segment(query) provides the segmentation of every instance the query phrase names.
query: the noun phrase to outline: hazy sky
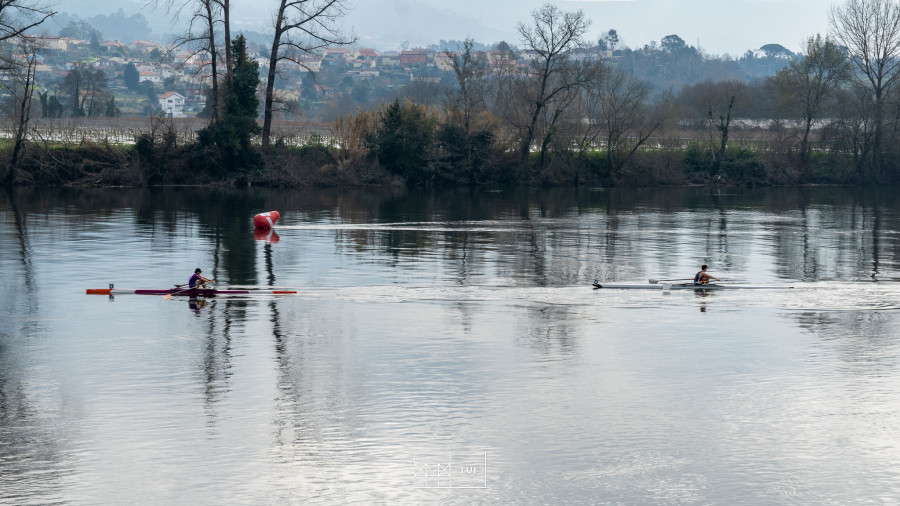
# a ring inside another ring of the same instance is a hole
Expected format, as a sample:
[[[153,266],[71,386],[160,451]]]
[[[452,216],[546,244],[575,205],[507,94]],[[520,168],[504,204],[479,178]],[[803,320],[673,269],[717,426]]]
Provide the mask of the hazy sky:
[[[552,2],[563,10],[582,9],[593,23],[588,35],[592,40],[611,28],[616,29],[622,42],[631,47],[639,47],[670,34],[677,34],[691,45],[698,45],[708,53],[739,55],[768,43],[779,43],[794,51],[798,50],[802,39],[810,35],[827,32],[827,14],[832,0],[569,0]],[[517,23],[528,21],[532,10],[539,8],[547,0],[349,0],[354,7],[346,19],[347,31],[353,30],[359,37],[361,44],[394,50],[405,41],[414,46],[470,36],[488,44],[502,40],[519,43],[515,30]],[[143,12],[148,19],[162,17],[161,13],[151,11],[143,0],[95,0],[87,4],[82,0],[57,0],[58,8],[85,17],[122,8],[129,12]],[[235,27],[260,31],[270,18],[275,0],[231,0]],[[154,30],[162,24],[154,21]]]
[[[670,34],[678,34],[691,45],[699,43],[707,52],[740,54],[768,43],[779,43],[793,50],[799,49],[801,40],[808,35],[827,32],[827,13],[831,2],[824,0],[582,0],[552,2],[563,10],[582,9],[593,22],[590,33],[591,39],[614,27],[623,42],[632,47],[639,47]],[[516,23],[528,21],[530,12],[544,4],[544,0],[356,0],[356,11],[348,17],[361,37],[376,33],[382,38],[409,40],[413,45],[422,40],[461,38],[469,35],[487,42],[501,39],[518,42],[515,30]],[[395,21],[389,24],[391,30],[379,29],[385,22],[383,13],[389,13]]]

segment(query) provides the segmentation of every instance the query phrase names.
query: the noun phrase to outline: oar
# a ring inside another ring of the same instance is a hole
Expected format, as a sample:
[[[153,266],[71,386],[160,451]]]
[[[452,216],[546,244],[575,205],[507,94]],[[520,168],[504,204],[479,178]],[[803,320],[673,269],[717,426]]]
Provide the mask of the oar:
[[[184,289],[171,293],[164,295],[163,298],[167,300],[171,299],[172,295],[174,295],[182,293],[190,290],[194,288],[188,288]]]
[[[296,287],[278,286],[258,285],[228,285],[228,289],[256,290],[297,290],[299,289]]]
[[[651,284],[657,284],[661,282],[685,281],[691,281],[694,279],[690,278],[679,278],[677,279],[663,279],[659,280],[655,279],[650,279],[647,281]]]
[[[167,300],[171,299],[172,295],[175,295],[183,293],[199,287],[190,287],[183,289],[163,296],[163,298]]]

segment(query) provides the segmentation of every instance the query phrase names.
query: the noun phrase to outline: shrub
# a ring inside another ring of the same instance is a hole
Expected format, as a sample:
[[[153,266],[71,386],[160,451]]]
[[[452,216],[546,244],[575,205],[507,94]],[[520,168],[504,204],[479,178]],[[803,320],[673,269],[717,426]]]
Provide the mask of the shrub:
[[[391,172],[406,178],[408,183],[413,184],[424,182],[430,179],[427,169],[429,152],[433,146],[435,131],[435,121],[426,111],[424,107],[413,103],[401,103],[398,99],[379,112],[379,119],[375,131],[367,140],[370,151],[377,159],[381,165]]]

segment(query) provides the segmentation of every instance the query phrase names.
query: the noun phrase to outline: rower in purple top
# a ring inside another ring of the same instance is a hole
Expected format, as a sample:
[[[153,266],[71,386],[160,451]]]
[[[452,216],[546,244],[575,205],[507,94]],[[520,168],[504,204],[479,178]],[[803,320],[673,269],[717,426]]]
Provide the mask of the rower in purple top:
[[[704,264],[701,266],[701,270],[695,276],[693,281],[695,285],[704,285],[709,284],[710,280],[714,280],[718,281],[720,279],[707,273],[708,266]]]
[[[189,288],[206,288],[208,283],[212,283],[216,280],[203,277],[200,272],[202,272],[200,268],[196,268],[194,272],[189,281]]]

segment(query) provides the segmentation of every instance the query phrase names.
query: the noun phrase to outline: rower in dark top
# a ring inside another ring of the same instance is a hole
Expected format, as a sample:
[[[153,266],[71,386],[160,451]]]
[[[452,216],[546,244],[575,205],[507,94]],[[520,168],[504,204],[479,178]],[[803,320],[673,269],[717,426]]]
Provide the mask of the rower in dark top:
[[[202,276],[201,273],[202,272],[200,268],[196,268],[194,272],[189,281],[189,288],[206,288],[207,283],[211,283],[215,281],[214,279],[209,279]]]
[[[720,279],[707,273],[708,266],[704,264],[701,266],[701,270],[695,276],[693,281],[695,285],[702,285],[709,284],[710,280],[714,280],[718,281]]]

